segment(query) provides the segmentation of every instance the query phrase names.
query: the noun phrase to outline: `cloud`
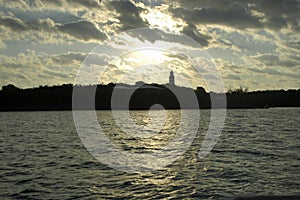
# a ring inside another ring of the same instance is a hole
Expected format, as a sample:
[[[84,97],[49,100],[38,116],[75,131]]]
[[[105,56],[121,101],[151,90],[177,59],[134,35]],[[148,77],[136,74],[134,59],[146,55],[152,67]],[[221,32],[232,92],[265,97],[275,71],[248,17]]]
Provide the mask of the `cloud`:
[[[86,41],[93,39],[98,40],[104,40],[106,39],[106,35],[97,28],[96,28],[94,24],[88,21],[78,21],[80,22],[71,23],[63,25],[57,28],[61,31],[61,32],[66,33],[78,39]]]
[[[49,77],[53,77],[51,78],[56,77],[57,77],[65,79],[70,78],[70,75],[65,73],[57,72],[48,70],[44,70],[43,73],[49,75]],[[71,77],[73,77],[72,75]]]
[[[24,23],[19,19],[15,18],[16,19],[12,18],[0,18],[0,25],[4,26],[12,30],[13,31],[22,31],[26,30],[26,27]]]
[[[249,70],[253,72],[265,74],[279,76],[283,77],[296,79],[300,79],[300,74],[298,73],[288,72],[281,70],[269,67],[265,67],[260,69],[258,68],[249,68]]]
[[[100,2],[99,0],[70,0],[66,1],[68,5],[75,4],[80,4],[78,5],[83,6],[87,8],[94,8],[101,7]]]
[[[298,31],[300,30],[299,25],[299,14],[300,2],[297,0],[292,0],[288,1],[284,0],[278,0],[274,1],[270,0],[259,0],[253,5],[253,9],[258,11],[262,13],[264,13],[265,19],[265,26],[276,30],[283,28],[287,28],[289,25],[294,30]]]
[[[51,56],[51,61],[52,61],[57,65],[67,65],[74,64],[74,62],[78,62],[80,63],[85,59],[87,55],[86,53],[74,52],[69,52],[67,53],[59,54]]]
[[[66,34],[70,36],[79,40],[87,41],[92,40],[99,40],[101,41],[107,38],[105,33],[100,30],[92,23],[88,21],[80,21],[72,23],[69,23],[62,25],[55,23],[52,19],[46,18],[48,19],[37,19],[29,21],[23,21],[15,17],[0,17],[0,26],[3,26],[9,29],[21,37],[24,36],[24,32],[36,31],[36,32],[41,34],[47,38],[47,34],[55,34],[58,38],[62,34]]]
[[[120,26],[120,30],[127,30],[135,28],[145,27],[149,26],[147,25],[149,24],[140,17],[140,13],[143,9],[140,7],[138,7],[130,1],[116,0],[114,1],[106,2],[108,8],[112,10],[115,10],[118,14],[117,19],[119,20]]]
[[[7,46],[4,42],[0,40],[0,50],[2,48],[6,48]]]
[[[208,46],[209,42],[209,40],[212,38],[208,35],[204,35],[200,33],[194,25],[190,24],[188,26],[183,29],[182,33],[185,34],[193,39],[197,42],[202,46]]]
[[[123,46],[130,45],[134,44],[136,48],[141,48],[146,47],[144,48],[152,47],[157,48],[166,49],[170,48],[170,50],[176,50],[180,49],[181,51],[185,51],[190,50],[194,48],[201,48],[201,43],[203,47],[208,44],[209,36],[202,35],[201,33],[194,33],[193,38],[186,34],[179,34],[171,32],[166,31],[162,29],[154,28],[144,28],[140,29],[135,29],[131,31],[125,32],[118,36],[115,40],[114,44],[118,45],[123,44]],[[192,34],[190,29],[186,29],[188,34]]]
[[[189,10],[182,8],[170,8],[170,12],[176,17],[184,19],[187,23],[192,24],[216,24],[225,25],[241,29],[250,28],[262,28],[261,18],[258,16],[253,16],[248,10],[234,8],[226,10],[221,10],[213,8],[201,8],[197,9]]]
[[[26,10],[38,10],[45,9],[49,8],[49,7],[57,10],[60,9],[68,9],[73,8],[71,9],[77,8],[77,9],[81,7],[86,8],[100,8],[101,6],[100,1],[96,0],[46,0],[13,0],[9,1],[5,1],[1,2],[1,7],[16,8]]]
[[[274,1],[272,0],[261,0],[255,1],[247,0],[243,1],[233,0],[206,0],[202,1],[184,0],[178,0],[179,5],[170,7],[170,12],[176,17],[182,18],[187,22],[193,24],[217,24],[231,26],[239,29],[252,28],[258,29],[259,28],[267,28],[277,30],[290,27],[294,30],[299,31],[299,12],[300,2],[296,0],[287,1],[283,0]]]
[[[154,6],[160,6],[165,3],[164,1],[160,0],[135,0],[135,2],[140,2],[147,6],[153,7]]]
[[[0,84],[7,84],[12,82],[23,87],[34,87],[40,85],[41,83],[45,85],[47,84],[52,85],[59,83],[68,82],[73,82],[81,63],[85,56],[85,54],[78,52],[70,52],[62,54],[49,55],[37,52],[32,51],[28,51],[25,53],[19,53],[16,57],[12,56],[7,56],[1,55],[0,58],[1,62],[0,65],[0,69],[1,73],[6,72],[1,77]]]
[[[240,76],[238,75],[233,74],[229,74],[224,77],[226,79],[241,80]]]
[[[101,68],[108,65],[117,52],[125,52],[127,47],[136,42],[138,47],[157,46],[164,48],[172,47],[172,51],[193,53],[200,47],[193,42],[188,42],[179,33],[189,36],[204,48],[200,49],[208,52],[216,62],[226,85],[237,87],[241,84],[255,89],[259,83],[261,88],[272,87],[296,88],[299,84],[299,33],[299,0],[256,0],[203,0],[199,1],[191,0],[129,0],[105,0],[101,3],[97,0],[14,0],[0,2],[0,30],[1,34],[0,49],[0,64],[1,74],[0,84],[11,82],[26,86],[34,86],[42,84],[55,84],[71,82],[77,71],[90,49],[99,44],[103,46],[100,51],[88,56],[91,68],[97,66],[100,74]],[[193,80],[193,86],[201,85],[201,82],[194,81],[197,75],[185,61],[186,59],[179,55],[172,54],[162,66],[168,68],[174,67],[179,80]],[[147,32],[124,33],[118,44],[107,40],[126,30],[147,26],[151,27]],[[112,67],[110,81],[112,76],[117,78],[135,63],[124,63],[125,69]],[[208,75],[212,72],[203,65],[200,74]],[[148,78],[143,73],[135,79]],[[154,71],[155,76],[160,74],[160,70]],[[202,56],[193,54],[196,60]],[[164,28],[168,31],[163,31],[154,28]],[[166,79],[156,80],[164,83]],[[278,84],[279,78],[283,84]],[[26,51],[32,49],[37,52]]]

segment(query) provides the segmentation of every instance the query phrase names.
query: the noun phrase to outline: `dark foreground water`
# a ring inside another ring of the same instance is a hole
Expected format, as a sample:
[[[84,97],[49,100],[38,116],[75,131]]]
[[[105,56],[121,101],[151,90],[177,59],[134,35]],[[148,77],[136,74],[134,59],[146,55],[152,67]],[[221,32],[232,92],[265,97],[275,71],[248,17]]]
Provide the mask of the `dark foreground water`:
[[[158,171],[135,174],[116,171],[100,163],[87,152],[76,132],[71,112],[16,112],[0,113],[0,193],[1,199],[67,199],[76,198],[99,199],[229,199],[234,196],[246,194],[300,194],[300,109],[263,109],[261,110],[228,110],[225,126],[217,144],[211,153],[205,158],[201,160],[197,157],[209,117],[209,110],[200,111],[202,119],[198,134],[189,150],[182,157],[172,164]],[[109,111],[97,111],[98,118],[110,134],[117,133]],[[167,111],[174,119],[168,122],[170,132],[176,128],[178,111]],[[148,112],[143,111],[133,111],[132,115],[147,123],[144,119]],[[117,143],[123,144],[130,141],[127,137],[123,138],[119,136],[111,138]],[[159,137],[170,137],[170,133]],[[143,149],[153,147],[148,144]]]

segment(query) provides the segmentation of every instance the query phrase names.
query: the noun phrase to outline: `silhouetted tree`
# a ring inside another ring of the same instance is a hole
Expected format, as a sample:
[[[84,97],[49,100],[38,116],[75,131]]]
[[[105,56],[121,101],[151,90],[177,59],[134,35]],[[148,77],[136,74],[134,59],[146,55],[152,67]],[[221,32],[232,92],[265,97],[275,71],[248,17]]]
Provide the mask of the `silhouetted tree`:
[[[72,110],[72,98],[73,86],[81,90],[84,98],[86,94],[96,87],[95,102],[95,109],[111,109],[111,97],[116,85],[114,82],[107,85],[102,84],[89,86],[66,84],[59,86],[41,86],[37,88],[24,89],[20,89],[12,84],[4,86],[0,92],[0,111],[27,110]],[[254,108],[277,107],[300,107],[300,90],[290,90],[286,91],[282,90],[270,91],[262,91],[248,92],[248,89],[240,87],[239,89],[229,90],[227,94],[227,108]],[[130,109],[148,109],[155,104],[159,104],[168,109],[190,108],[194,108],[188,98],[183,105],[179,105],[178,99],[173,93],[173,92],[163,85],[155,84],[145,84],[144,86],[137,88],[123,83],[123,87],[118,88],[119,91],[124,94],[128,94],[128,92],[134,92],[130,99]],[[183,97],[187,97],[193,93],[195,93],[198,100],[199,108],[210,108],[211,104],[210,97],[218,98],[220,94],[213,92],[207,93],[203,87],[197,87],[196,91],[189,88],[173,86],[173,89],[177,91],[177,93]],[[93,109],[84,105],[83,105],[80,109]],[[119,109],[123,109],[125,107],[120,104]]]
[[[240,86],[240,88],[236,89],[232,89],[234,90],[230,89],[226,92],[230,94],[236,93],[239,94],[247,93],[248,92],[248,88],[246,88],[248,87],[244,88]]]

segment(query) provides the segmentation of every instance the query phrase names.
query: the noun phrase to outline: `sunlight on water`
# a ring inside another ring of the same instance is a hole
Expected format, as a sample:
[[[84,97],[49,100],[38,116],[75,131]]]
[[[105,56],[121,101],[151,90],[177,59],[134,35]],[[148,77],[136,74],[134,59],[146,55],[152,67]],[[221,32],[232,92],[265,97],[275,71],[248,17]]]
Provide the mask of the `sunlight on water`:
[[[249,193],[280,194],[291,194],[299,192],[299,165],[300,109],[269,109],[267,110],[228,110],[225,126],[222,134],[212,152],[204,159],[198,159],[198,153],[209,124],[210,110],[202,110],[198,133],[192,145],[185,154],[172,164],[157,171],[136,174],[117,171],[99,162],[91,156],[82,144],[77,134],[74,126],[71,112],[22,112],[0,113],[1,154],[0,187],[0,193],[3,199],[10,198],[64,199],[68,198],[117,199],[170,199],[174,198],[207,199],[228,199],[233,196]],[[150,152],[163,147],[175,137],[176,131],[180,124],[180,111],[167,110],[165,123],[161,131],[149,138],[136,138],[124,133],[116,126],[110,111],[96,111],[99,122],[113,143],[126,151],[139,152]],[[131,116],[137,124],[147,125],[151,118],[148,111],[130,111]]]

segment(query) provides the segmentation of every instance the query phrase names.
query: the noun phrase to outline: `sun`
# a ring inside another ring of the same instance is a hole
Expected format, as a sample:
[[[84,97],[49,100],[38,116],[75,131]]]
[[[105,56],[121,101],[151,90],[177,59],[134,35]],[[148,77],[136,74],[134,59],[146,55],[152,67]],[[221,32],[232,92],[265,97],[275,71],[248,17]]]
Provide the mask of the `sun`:
[[[140,49],[133,52],[132,53],[130,56],[134,59],[136,63],[145,64],[159,64],[164,62],[167,60],[167,56],[166,56],[164,51],[159,49],[154,49],[151,48],[147,49]]]

